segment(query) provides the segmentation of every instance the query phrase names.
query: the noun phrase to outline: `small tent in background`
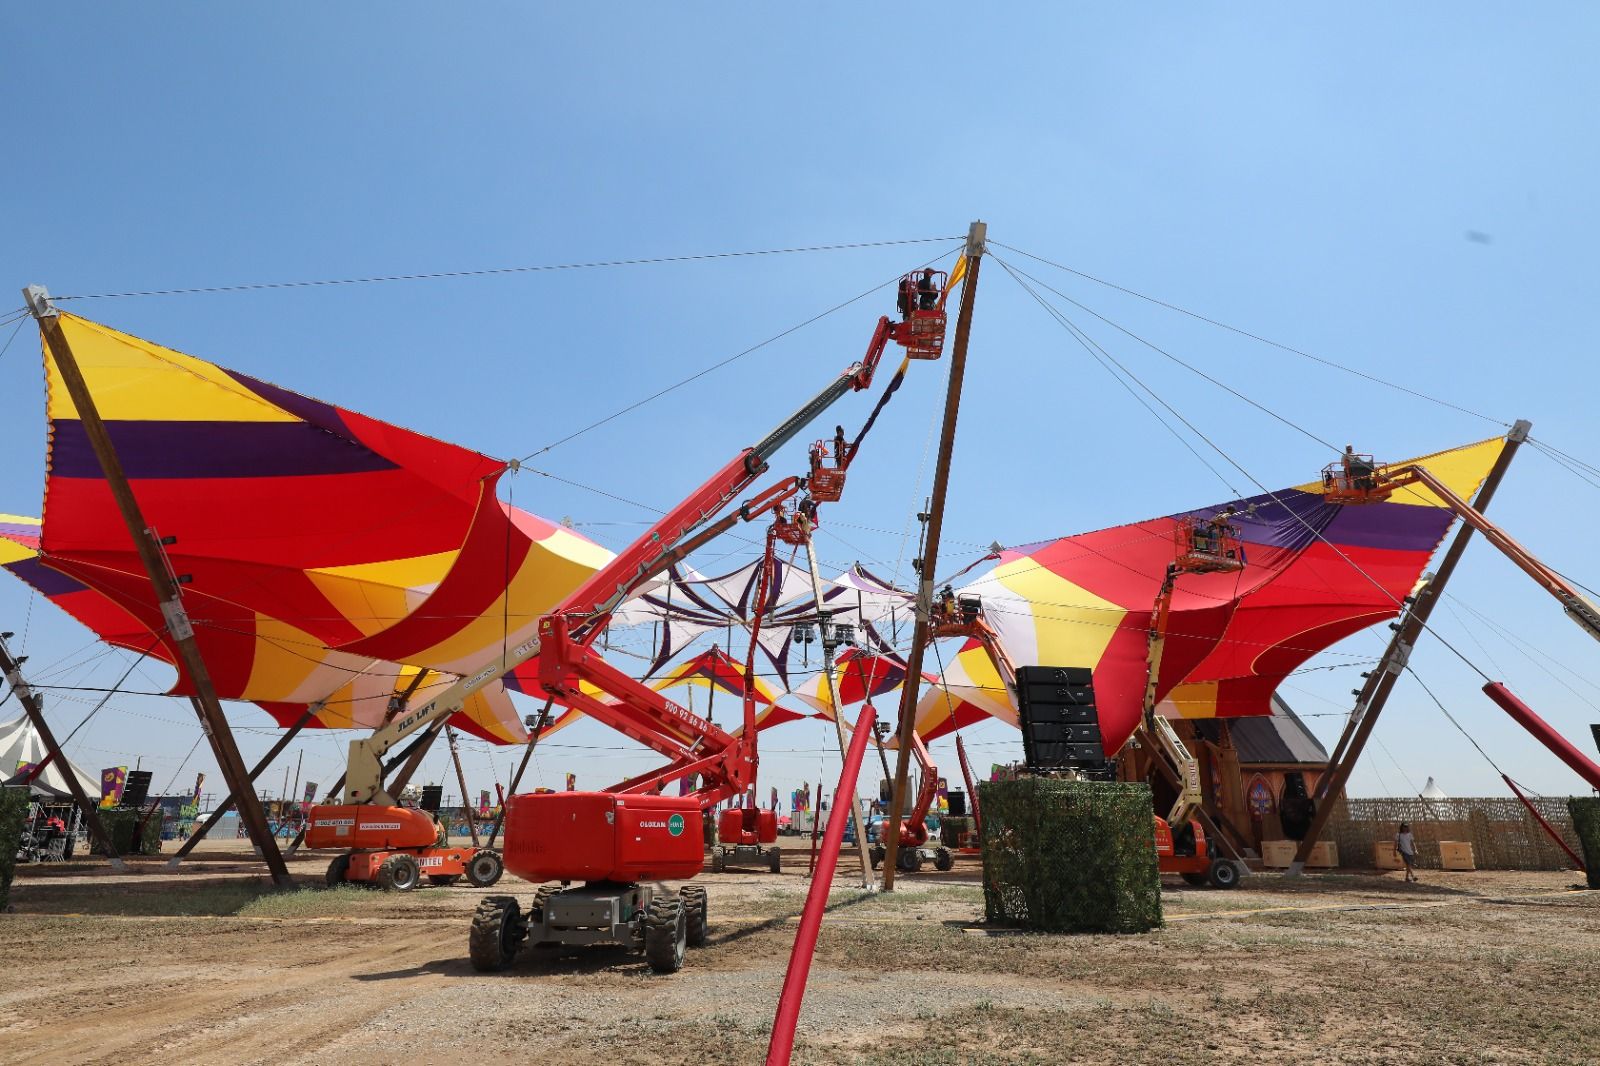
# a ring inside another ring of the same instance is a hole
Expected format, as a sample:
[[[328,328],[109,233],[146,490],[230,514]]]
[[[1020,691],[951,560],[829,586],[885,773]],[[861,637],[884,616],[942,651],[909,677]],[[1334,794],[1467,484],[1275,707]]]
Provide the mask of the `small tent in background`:
[[[1434,778],[1430,776],[1420,794],[1421,798],[1428,800],[1444,800],[1450,798],[1438,786],[1435,782]]]
[[[47,753],[45,745],[26,716],[0,724],[0,781],[7,785],[20,784],[27,768],[44,760]],[[69,771],[76,775],[85,793],[94,799],[100,795],[100,778],[68,763],[63,767],[63,760],[53,760],[31,784],[32,795],[40,798],[63,799],[70,797],[69,785],[65,774]]]

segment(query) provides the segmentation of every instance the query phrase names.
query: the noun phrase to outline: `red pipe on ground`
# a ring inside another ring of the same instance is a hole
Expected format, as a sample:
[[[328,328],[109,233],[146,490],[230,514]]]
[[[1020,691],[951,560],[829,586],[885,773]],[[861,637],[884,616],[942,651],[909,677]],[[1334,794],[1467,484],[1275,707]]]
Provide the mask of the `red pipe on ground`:
[[[789,961],[775,1016],[766,1062],[767,1066],[788,1066],[791,1060],[796,1028],[823,916],[842,845],[844,827],[850,821],[848,808],[845,817],[830,817],[816,871],[810,887]],[[875,709],[868,703],[858,718],[834,796],[853,797],[867,739],[873,732]]]
[[[1510,692],[1502,682],[1490,682],[1483,687],[1484,692],[1520,725],[1596,789],[1600,791],[1600,768],[1557,732],[1522,701]]]

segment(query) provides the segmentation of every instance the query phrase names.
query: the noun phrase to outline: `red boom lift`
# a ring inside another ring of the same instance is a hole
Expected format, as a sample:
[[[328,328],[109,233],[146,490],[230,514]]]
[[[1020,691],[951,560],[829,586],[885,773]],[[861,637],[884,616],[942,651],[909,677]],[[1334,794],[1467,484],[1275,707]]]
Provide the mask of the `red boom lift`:
[[[514,896],[486,896],[475,913],[468,944],[472,965],[481,971],[509,966],[523,944],[566,945],[618,942],[641,948],[652,970],[667,974],[681,968],[686,945],[704,943],[707,926],[705,889],[694,885],[670,892],[654,882],[695,877],[701,867],[703,810],[753,787],[757,763],[754,688],[746,685],[743,728],[737,735],[725,732],[607,663],[593,646],[614,611],[636,588],[738,522],[774,512],[760,574],[747,675],[751,672],[776,542],[803,543],[816,516],[817,495],[803,499],[793,520],[783,505],[807,487],[807,478],[785,478],[715,523],[705,524],[767,469],[768,459],[840,396],[869,386],[887,343],[897,339],[914,357],[942,343],[943,309],[917,320],[939,325],[937,343],[927,328],[909,334],[882,317],[863,361],[853,365],[767,437],[741,453],[540,621],[537,638],[507,653],[517,659],[484,670],[487,678],[537,656],[541,687],[554,697],[666,756],[667,765],[602,791],[515,795],[506,802],[506,866],[528,882],[561,882],[540,888],[525,913]],[[836,462],[821,495],[836,499],[860,439],[847,447],[841,430],[835,436]],[[667,797],[654,790],[694,773],[702,787],[691,796]],[[460,699],[448,693],[435,703]],[[822,459],[813,447],[813,468]]]
[[[443,847],[438,827],[426,812],[401,806],[384,788],[384,777],[410,750],[386,762],[385,757],[398,742],[456,712],[473,692],[537,655],[541,680],[559,702],[576,707],[673,760],[663,771],[614,786],[608,792],[511,797],[507,804],[507,852],[520,852],[518,874],[539,873],[546,868],[527,857],[551,852],[551,841],[529,842],[531,819],[562,818],[574,825],[600,810],[596,797],[628,797],[629,816],[613,809],[597,836],[582,840],[579,852],[603,839],[621,848],[618,825],[642,817],[641,832],[663,819],[670,832],[642,867],[633,847],[626,862],[619,857],[608,872],[620,878],[687,876],[687,844],[693,840],[698,865],[701,808],[738,793],[753,781],[754,730],[737,739],[605,663],[591,647],[610,620],[611,613],[633,590],[739,522],[775,512],[774,538],[803,544],[806,524],[785,517],[784,503],[807,488],[807,478],[791,477],[768,488],[716,522],[706,524],[768,469],[768,459],[844,393],[867,389],[890,341],[906,346],[908,358],[938,358],[945,322],[941,289],[935,307],[915,309],[900,323],[881,317],[865,356],[755,446],[744,450],[542,620],[538,633],[415,710],[403,705],[382,727],[350,744],[343,804],[315,805],[310,814],[306,845],[343,851],[329,864],[328,883],[371,882],[393,889],[415,888],[424,873],[442,884],[464,873],[478,888],[493,884],[501,876],[502,857],[494,851]],[[812,518],[817,500],[836,500],[865,428],[853,444],[836,435],[833,467],[825,467],[826,445],[813,446],[812,465],[822,484],[802,505]],[[642,796],[652,786],[697,773],[709,783],[697,797]],[[561,866],[540,880],[598,879],[595,863]],[[581,682],[618,700],[608,704],[580,690]],[[618,906],[632,916],[648,893]],[[512,810],[523,809],[520,835],[513,833]],[[685,836],[689,811],[697,827]]]

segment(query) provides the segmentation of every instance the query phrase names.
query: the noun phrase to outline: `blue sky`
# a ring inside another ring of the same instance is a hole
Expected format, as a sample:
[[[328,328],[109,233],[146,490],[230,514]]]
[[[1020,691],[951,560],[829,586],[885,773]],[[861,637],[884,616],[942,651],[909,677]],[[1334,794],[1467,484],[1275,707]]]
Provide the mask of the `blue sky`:
[[[522,5],[286,5],[263,8],[67,8],[7,36],[0,70],[16,133],[2,181],[7,217],[0,261],[12,292],[33,281],[70,294],[469,269],[954,235],[981,216],[995,239],[1489,416],[1488,421],[1360,380],[999,250],[1005,258],[1324,438],[1397,458],[1479,439],[1524,416],[1540,440],[1600,462],[1592,421],[1596,203],[1596,14],[1584,5],[1542,5],[1537,18],[1483,6],[1346,5],[1317,14],[1253,7],[1035,5],[990,12],[936,4],[864,14],[855,6],[660,5],[534,13]],[[859,293],[934,254],[918,246],[486,278],[79,302],[73,310],[267,379],[501,456],[522,455]],[[1020,543],[1161,514],[1233,496],[991,263],[984,273],[951,491],[946,560],[964,563],[991,540]],[[887,298],[862,301],[539,458],[540,469],[630,500],[669,504],[859,355]],[[1434,615],[1440,631],[1582,745],[1600,699],[1593,644],[1507,562],[1476,544],[1451,586],[1460,603]],[[944,380],[942,366],[922,366],[884,418],[819,549],[831,563],[861,558],[907,575],[904,529],[927,487],[922,460]],[[1097,339],[1269,488],[1305,481],[1330,457],[1319,445],[1078,313]],[[1432,775],[1452,795],[1500,794],[1497,775],[1408,679],[1397,691],[1353,791],[1403,795]],[[1589,583],[1598,490],[1526,448],[1493,511],[1552,564]],[[181,701],[119,696],[70,749],[90,769],[142,757],[163,788],[200,734]],[[1493,708],[1458,659],[1425,640],[1416,670],[1505,769],[1542,792],[1570,792],[1579,782]],[[0,361],[5,442],[0,509],[36,514],[42,485],[43,419],[36,346],[26,330]],[[619,547],[647,514],[604,496],[525,473],[513,482],[516,502]],[[647,765],[616,735],[585,725],[558,735],[536,761],[547,783],[569,768],[595,788]],[[86,642],[79,627],[11,582],[0,584],[0,613],[42,672]],[[761,788],[833,776],[823,726],[810,722],[767,734]],[[1331,741],[1358,679],[1349,668],[1302,674],[1284,694]],[[342,766],[342,737],[305,740],[303,777],[329,781]],[[980,764],[1019,756],[1016,733],[996,725],[968,738]],[[119,653],[58,676],[78,685],[109,685],[127,665]],[[234,709],[247,759],[271,743],[264,715]],[[474,790],[516,754],[466,746]],[[88,708],[59,693],[50,714],[67,728]],[[1377,655],[1384,629],[1339,649]],[[1475,609],[1527,643],[1519,647],[1472,616]],[[858,397],[838,410],[853,425],[871,401]],[[203,744],[178,775],[212,768]]]

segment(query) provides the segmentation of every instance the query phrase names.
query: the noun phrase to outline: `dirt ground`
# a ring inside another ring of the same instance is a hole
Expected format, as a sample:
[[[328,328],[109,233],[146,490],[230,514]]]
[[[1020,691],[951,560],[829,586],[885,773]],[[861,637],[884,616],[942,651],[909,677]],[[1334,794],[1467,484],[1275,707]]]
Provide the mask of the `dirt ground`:
[[[1231,893],[1166,885],[1167,928],[1144,936],[1051,937],[983,929],[979,863],[964,857],[953,871],[905,876],[891,897],[859,892],[859,869],[841,862],[805,1001],[796,1063],[1202,1063],[1219,1061],[1402,1063],[1600,1063],[1600,893],[1582,891],[1573,873],[1425,873],[1421,885],[1404,885],[1397,874],[1319,873],[1295,881],[1259,873]],[[0,991],[0,1059],[8,1063],[639,1063],[644,1065],[761,1062],[807,882],[804,856],[791,852],[781,875],[753,871],[701,876],[710,893],[711,939],[675,977],[652,976],[637,955],[605,948],[562,954],[528,950],[506,974],[477,975],[466,962],[467,919],[482,893],[463,884],[400,895],[320,887],[326,855],[306,855],[291,866],[304,890],[276,894],[231,841],[172,872],[153,859],[118,877],[101,863],[18,869],[11,914],[0,916],[0,956],[10,961]],[[494,891],[531,896],[531,887],[508,876]]]

